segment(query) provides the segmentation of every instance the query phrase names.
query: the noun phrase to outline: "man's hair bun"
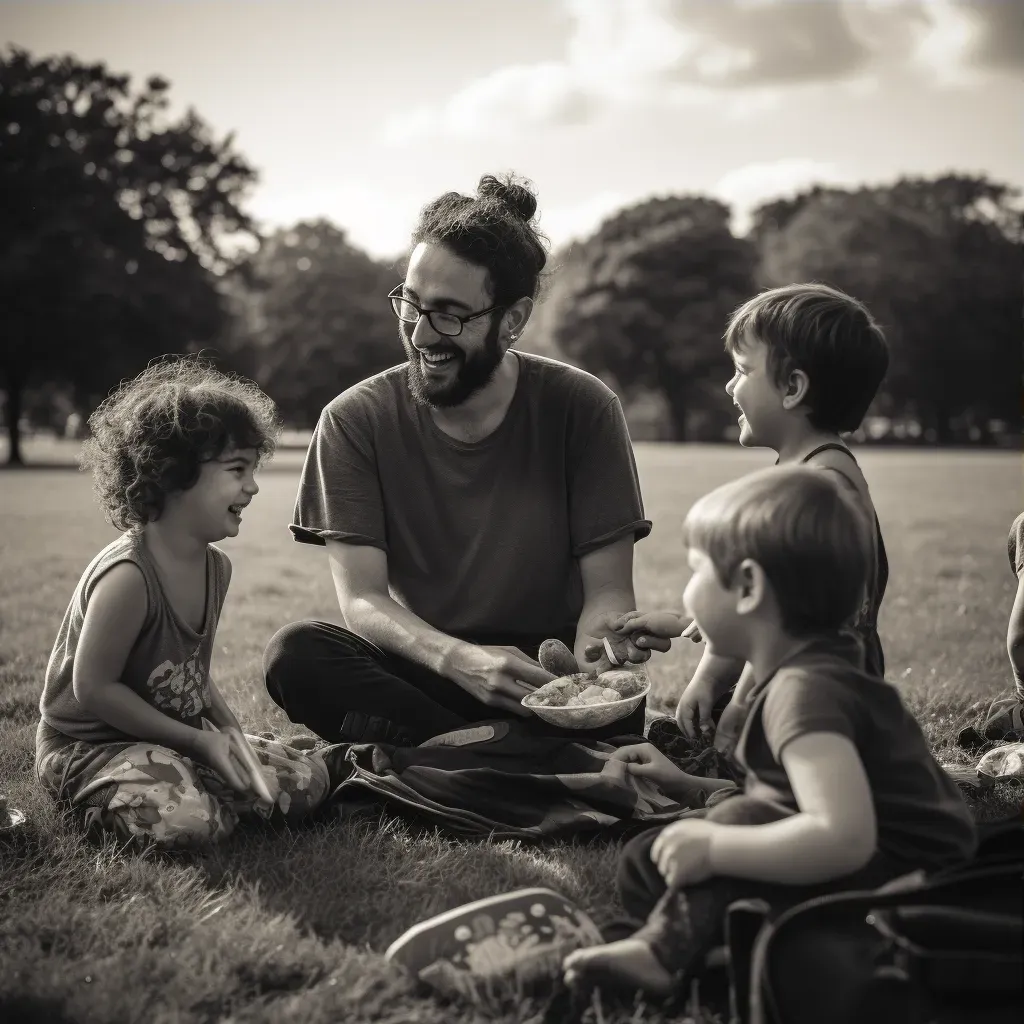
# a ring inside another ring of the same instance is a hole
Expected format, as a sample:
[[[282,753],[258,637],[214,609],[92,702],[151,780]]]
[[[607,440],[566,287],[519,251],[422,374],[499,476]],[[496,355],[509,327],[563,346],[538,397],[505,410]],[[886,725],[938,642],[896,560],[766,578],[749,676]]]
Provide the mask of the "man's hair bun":
[[[540,276],[547,259],[543,236],[539,234],[534,218],[537,211],[537,199],[530,182],[510,172],[499,176],[487,174],[480,177],[475,197],[453,192],[445,193],[425,206],[412,236],[412,244],[429,243],[442,245],[459,258],[486,269],[494,306],[508,306],[523,297],[536,298]]]
[[[480,178],[477,188],[477,196],[481,199],[490,199],[501,203],[507,207],[518,217],[525,221],[531,221],[537,209],[537,200],[535,194],[521,181],[510,175],[502,179],[488,173]]]

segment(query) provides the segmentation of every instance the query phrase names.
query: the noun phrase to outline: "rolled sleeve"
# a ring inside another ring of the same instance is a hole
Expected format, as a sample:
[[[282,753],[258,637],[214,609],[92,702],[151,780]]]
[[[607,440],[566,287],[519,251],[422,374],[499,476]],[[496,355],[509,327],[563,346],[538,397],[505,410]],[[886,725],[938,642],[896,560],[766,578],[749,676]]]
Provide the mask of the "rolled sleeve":
[[[372,437],[368,426],[356,415],[345,415],[345,411],[329,406],[322,413],[308,450],[302,473],[292,522],[289,527],[296,542],[324,545],[329,540],[375,546],[388,551],[382,494]]]
[[[580,446],[580,453],[570,468],[569,481],[570,528],[573,557],[578,558],[628,535],[639,541],[650,534],[653,524],[645,518],[637,469],[627,426],[617,397],[613,395],[590,424]]]
[[[781,754],[787,744],[803,735],[821,732],[836,733],[856,742],[858,711],[848,690],[824,673],[819,676],[806,668],[781,671],[772,681],[764,703],[763,726],[766,740],[774,758],[781,764]]]

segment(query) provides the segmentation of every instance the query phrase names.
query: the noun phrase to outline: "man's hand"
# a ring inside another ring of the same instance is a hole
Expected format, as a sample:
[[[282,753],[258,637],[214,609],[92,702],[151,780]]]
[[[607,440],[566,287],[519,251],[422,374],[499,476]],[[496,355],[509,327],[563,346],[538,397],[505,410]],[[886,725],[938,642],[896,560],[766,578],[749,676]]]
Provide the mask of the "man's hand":
[[[638,663],[648,660],[652,651],[667,652],[671,647],[671,639],[681,636],[696,643],[701,642],[702,637],[695,621],[686,622],[687,616],[673,611],[655,611],[643,612],[635,610],[616,616],[610,616],[599,624],[605,632],[594,634],[599,639],[608,638],[618,659],[623,663],[627,661]],[[586,649],[587,658],[595,661],[602,655],[601,645],[592,645]]]
[[[609,755],[609,759],[624,762],[627,773],[650,780],[661,788],[672,788],[673,784],[678,784],[686,775],[651,743],[642,743],[619,747]]]
[[[483,646],[466,643],[455,649],[447,675],[482,704],[526,717],[532,713],[521,705],[521,700],[536,688],[556,677],[516,648]]]
[[[712,877],[711,858],[711,838],[716,825],[701,819],[683,819],[665,827],[651,847],[651,859],[670,888],[699,884]]]
[[[675,632],[659,632],[645,628],[646,617],[653,615],[663,615],[668,613],[642,613],[634,610],[626,613],[609,613],[597,619],[590,627],[590,636],[597,642],[587,645],[585,652],[589,670],[599,672],[615,666],[613,661],[609,659],[603,641],[607,638],[617,661],[620,665],[646,663],[654,651],[667,652],[671,647],[671,637],[680,635],[681,628]]]

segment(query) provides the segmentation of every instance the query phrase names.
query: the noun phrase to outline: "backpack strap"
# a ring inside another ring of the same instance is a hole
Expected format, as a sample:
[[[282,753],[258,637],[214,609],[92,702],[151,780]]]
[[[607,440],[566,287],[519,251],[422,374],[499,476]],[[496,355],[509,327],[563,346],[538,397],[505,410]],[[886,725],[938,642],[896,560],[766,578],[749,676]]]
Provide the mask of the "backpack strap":
[[[765,919],[750,949],[732,949],[738,956],[730,970],[748,973],[749,983],[737,987],[733,1021],[745,1024],[794,1024],[825,1019],[802,1003],[814,995],[802,974],[803,949],[833,947],[837,968],[847,976],[833,978],[829,985],[847,984],[849,998],[862,997],[871,1001],[880,997],[887,982],[905,994],[923,985],[935,992],[965,993],[980,988],[993,994],[1016,993],[1021,985],[1019,888],[1024,862],[1012,856],[962,866],[929,878],[917,872],[879,890],[843,892],[817,897]],[[905,1024],[911,1017],[875,1017],[875,1024],[890,1020]],[[868,1020],[851,1004],[849,1021]],[[874,952],[886,951],[882,961],[876,961]],[[1003,947],[1003,954],[993,954],[993,945]],[[886,993],[884,1001],[895,997],[895,991]],[[745,951],[750,961],[741,962]]]

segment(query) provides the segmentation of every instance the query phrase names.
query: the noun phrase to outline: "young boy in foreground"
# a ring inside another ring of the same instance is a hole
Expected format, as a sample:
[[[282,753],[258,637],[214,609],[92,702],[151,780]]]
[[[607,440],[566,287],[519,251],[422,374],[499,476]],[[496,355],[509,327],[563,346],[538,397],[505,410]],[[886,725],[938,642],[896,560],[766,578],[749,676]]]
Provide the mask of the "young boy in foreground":
[[[750,666],[749,713],[733,755],[743,778],[741,789],[711,807],[703,819],[684,819],[639,835],[626,846],[618,872],[623,906],[640,927],[631,938],[574,952],[564,963],[569,984],[615,984],[665,995],[700,966],[708,949],[722,940],[726,908],[735,899],[756,896],[783,907],[829,891],[875,887],[914,869],[937,870],[969,859],[977,844],[974,824],[957,788],[936,763],[917,722],[904,707],[897,691],[865,668],[857,639],[843,630],[860,610],[873,559],[870,529],[851,496],[829,474],[798,466],[767,469],[719,488],[695,504],[683,524],[691,575],[683,600],[713,654]],[[656,781],[666,793],[682,799],[708,782],[685,774],[648,743],[618,750],[629,771]]]

